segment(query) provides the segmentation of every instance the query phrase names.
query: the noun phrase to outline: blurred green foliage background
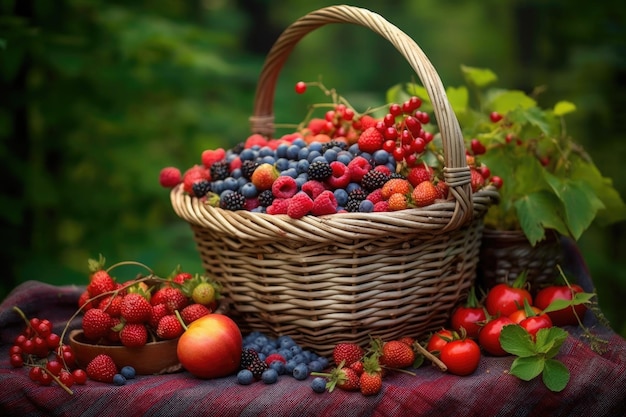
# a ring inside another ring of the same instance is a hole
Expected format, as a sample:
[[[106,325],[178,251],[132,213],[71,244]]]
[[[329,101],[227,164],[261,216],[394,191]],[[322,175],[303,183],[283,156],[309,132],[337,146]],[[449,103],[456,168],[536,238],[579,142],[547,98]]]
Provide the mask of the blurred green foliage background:
[[[160,168],[171,165],[184,169],[198,162],[203,149],[232,146],[247,137],[256,81],[265,55],[283,28],[309,11],[335,3],[330,1],[208,0],[179,1],[47,0],[0,0],[0,167],[2,184],[0,220],[3,234],[1,298],[22,281],[37,280],[58,284],[84,284],[88,281],[87,259],[105,255],[109,264],[131,259],[150,265],[158,274],[166,275],[178,266],[201,273],[200,261],[188,225],[173,214],[168,193],[157,184]],[[568,130],[590,153],[605,176],[611,177],[622,196],[626,196],[623,159],[626,155],[626,8],[621,0],[606,0],[592,5],[578,0],[478,1],[442,0],[392,0],[383,2],[354,1],[350,4],[375,10],[418,42],[436,67],[445,85],[462,85],[461,65],[490,68],[500,76],[501,87],[529,90],[545,85],[540,105],[550,106],[562,98],[575,103],[579,111],[568,119]],[[282,72],[276,94],[275,111],[278,123],[297,123],[304,116],[309,98],[294,95],[292,86],[299,80],[321,80],[348,98],[358,108],[384,104],[384,92],[395,83],[414,80],[414,74],[393,47],[367,29],[348,25],[330,25],[317,30],[299,44]],[[597,287],[601,307],[614,328],[626,336],[626,225],[620,223],[609,228],[592,227],[579,242]]]

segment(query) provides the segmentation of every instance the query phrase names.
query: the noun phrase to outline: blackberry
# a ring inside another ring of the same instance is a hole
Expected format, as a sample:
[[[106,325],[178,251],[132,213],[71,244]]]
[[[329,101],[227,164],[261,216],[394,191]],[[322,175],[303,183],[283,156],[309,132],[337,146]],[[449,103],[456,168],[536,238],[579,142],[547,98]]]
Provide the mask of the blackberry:
[[[366,190],[371,191],[375,190],[379,188],[382,188],[389,178],[389,176],[383,172],[373,169],[365,174],[362,179],[361,184]]]
[[[230,174],[229,163],[225,161],[219,161],[212,164],[210,168],[210,172],[212,181],[223,180],[227,178]]]
[[[242,176],[247,179],[250,179],[252,175],[255,170],[259,165],[259,163],[255,161],[251,160],[244,160],[241,167]]]
[[[268,369],[268,366],[264,361],[257,357],[257,358],[253,360],[251,364],[250,364],[244,369],[247,369],[251,371],[255,379],[261,379],[264,372],[264,371]]]
[[[307,171],[308,178],[314,180],[322,181],[328,178],[332,175],[332,169],[328,162],[319,160],[311,163]]]
[[[204,197],[207,193],[211,191],[211,182],[207,180],[201,180],[194,183],[193,182],[192,189],[193,193],[196,197],[200,198]]]
[[[341,150],[345,150],[347,146],[346,142],[335,140],[331,140],[331,141],[323,143],[322,146],[321,151],[322,155],[326,150],[331,149],[337,147],[341,149]]]
[[[358,188],[351,191],[348,195],[348,200],[344,208],[349,212],[359,212],[359,207],[361,202],[366,199],[366,194],[362,189]]]
[[[400,173],[396,172],[392,172],[389,177],[389,179],[406,179],[406,176]]]
[[[253,349],[249,348],[242,349],[240,364],[241,369],[245,369],[253,363],[254,361],[259,359],[257,352]]]
[[[233,211],[245,209],[246,199],[241,193],[235,191],[231,191],[229,192],[224,192],[220,197],[220,208]]]
[[[232,148],[231,147],[231,152],[238,155],[245,149],[245,143],[243,142],[241,142],[237,144]]]
[[[274,199],[275,198],[271,189],[267,190],[265,190],[261,192],[258,196],[258,200],[260,205],[264,207],[268,207],[273,203]]]

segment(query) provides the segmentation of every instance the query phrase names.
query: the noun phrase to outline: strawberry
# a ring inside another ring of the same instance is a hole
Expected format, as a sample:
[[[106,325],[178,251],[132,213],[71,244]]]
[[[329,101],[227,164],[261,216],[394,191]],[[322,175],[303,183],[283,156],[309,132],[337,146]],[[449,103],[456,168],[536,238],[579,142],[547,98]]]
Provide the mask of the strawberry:
[[[433,177],[433,170],[428,166],[424,164],[421,164],[417,166],[410,169],[406,179],[410,182],[413,187],[417,186],[420,183],[424,181],[432,181]]]
[[[387,367],[398,369],[406,368],[412,366],[415,360],[415,354],[411,346],[399,340],[392,340],[384,343],[382,347],[382,354],[380,357],[380,363]]]
[[[343,361],[345,366],[349,366],[353,363],[359,361],[363,358],[365,352],[360,346],[354,343],[346,342],[336,344],[333,350],[333,359],[335,364],[339,364]]]
[[[278,177],[273,183],[271,188],[275,199],[287,199],[292,197],[296,194],[298,190],[298,186],[294,178],[284,175]]]
[[[449,188],[448,184],[444,181],[439,181],[436,185],[440,193],[440,198],[443,199],[447,199],[448,197]]]
[[[485,183],[485,179],[478,169],[473,168],[472,167],[470,171],[471,175],[471,187],[473,192],[476,192],[483,187]]]
[[[365,130],[376,125],[377,121],[376,119],[369,115],[363,115],[359,118],[360,128],[360,129]]]
[[[415,339],[411,337],[407,336],[405,336],[400,338],[397,340],[408,345],[412,347],[415,341]]]
[[[120,342],[120,331],[123,326],[122,322],[120,317],[111,317],[111,326],[105,338],[107,341],[115,343]]]
[[[193,278],[192,274],[188,272],[177,272],[172,279],[173,282],[177,284],[184,284],[184,282]]]
[[[183,293],[181,289],[172,287],[163,287],[157,291],[154,295],[158,297],[159,302],[165,304],[169,313],[172,314],[177,310],[181,310],[189,304],[189,298]]]
[[[371,154],[378,150],[382,149],[384,138],[381,132],[375,127],[369,127],[363,131],[359,137],[358,141],[357,141],[359,149],[363,152],[366,152]]]
[[[389,199],[392,194],[400,193],[401,194],[407,194],[411,192],[411,185],[408,180],[400,178],[391,178],[384,184],[381,190],[381,194],[384,199]]]
[[[360,392],[364,395],[368,396],[377,394],[381,391],[382,387],[382,375],[380,371],[374,371],[364,370],[364,372],[360,375],[359,380],[359,384]]]
[[[159,303],[161,304],[152,305],[152,312],[151,317],[149,321],[149,325],[154,329],[156,329],[158,325],[159,320],[163,317],[169,313],[165,304],[163,303]]]
[[[90,282],[86,288],[89,293],[92,297],[95,297],[106,292],[109,292],[114,290],[116,286],[114,279],[109,275],[107,271],[102,269],[96,271],[91,275]]]
[[[119,337],[122,344],[127,347],[139,347],[143,346],[147,343],[148,335],[147,329],[144,324],[132,323],[126,323],[119,333]]]
[[[152,315],[152,306],[145,297],[138,293],[129,293],[123,297],[120,310],[121,316],[127,323],[144,323],[149,322]]]
[[[119,295],[112,294],[103,298],[102,298],[98,304],[98,308],[104,311],[110,315],[108,316],[115,317],[119,317],[121,313],[121,304],[123,297]]]
[[[320,216],[329,214],[333,214],[337,212],[338,203],[333,192],[329,190],[326,190],[314,199],[313,204],[311,211],[314,216]]]
[[[251,176],[250,180],[255,186],[259,192],[269,189],[271,189],[274,182],[280,175],[278,169],[274,165],[267,163],[263,163],[256,168],[253,172]]]
[[[416,186],[413,190],[411,195],[414,202],[416,206],[420,207],[424,207],[434,203],[436,199],[440,198],[440,193],[438,189],[432,182],[428,181],[424,181]]]
[[[104,354],[99,354],[90,361],[85,369],[88,377],[93,380],[97,381],[110,383],[113,381],[114,375],[118,373],[117,367],[114,362],[112,358],[108,355]]]
[[[287,213],[291,218],[295,219],[299,219],[306,215],[310,212],[313,207],[313,200],[304,192],[300,191],[293,196],[289,199],[289,203],[287,209]]]
[[[83,291],[79,297],[78,304],[78,308],[82,308],[83,313],[90,309],[94,307],[94,303],[91,301],[91,297],[90,293],[86,290],[84,291]]]
[[[349,368],[355,371],[357,375],[361,376],[360,375],[364,372],[364,362],[360,360],[355,362],[353,362],[350,366],[349,364]]]
[[[174,339],[180,337],[184,333],[184,329],[182,325],[178,319],[175,314],[169,314],[160,319],[156,329],[156,333],[159,338],[164,339]]]
[[[350,391],[355,391],[359,389],[359,377],[353,369],[349,368],[338,368],[338,374],[337,381],[335,385],[339,388],[343,390]],[[329,393],[333,389],[329,388]]]
[[[393,193],[388,199],[388,211],[397,211],[406,209],[408,204],[406,195],[399,193]]]
[[[159,178],[159,182],[162,187],[167,188],[172,188],[176,186],[182,182],[182,177],[181,173],[179,169],[174,167],[165,167],[160,171]]]
[[[201,317],[209,314],[213,311],[205,305],[197,303],[193,303],[183,308],[180,312],[181,317],[186,325],[187,325]]]
[[[106,336],[112,326],[111,316],[99,308],[92,308],[85,312],[82,321],[82,327],[85,338],[94,341],[96,341]]]

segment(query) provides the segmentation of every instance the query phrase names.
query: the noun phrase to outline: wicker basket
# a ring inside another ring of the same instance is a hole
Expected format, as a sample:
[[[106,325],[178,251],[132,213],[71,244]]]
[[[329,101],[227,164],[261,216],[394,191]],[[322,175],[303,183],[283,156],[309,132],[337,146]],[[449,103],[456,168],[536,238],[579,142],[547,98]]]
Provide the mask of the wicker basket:
[[[252,132],[271,136],[273,132],[273,97],[278,75],[293,48],[305,35],[317,28],[330,23],[348,23],[363,26],[381,35],[397,48],[418,75],[429,94],[442,137],[444,154],[444,179],[449,186],[452,200],[423,208],[384,213],[343,213],[319,217],[309,216],[296,220],[284,215],[272,215],[241,211],[228,211],[206,205],[184,193],[181,186],[171,190],[171,200],[175,212],[190,224],[206,271],[223,285],[225,295],[231,304],[230,313],[244,331],[258,330],[274,336],[288,334],[301,344],[321,354],[329,354],[337,342],[350,341],[365,345],[373,335],[388,339],[404,335],[418,337],[444,325],[453,307],[463,298],[474,281],[485,212],[499,198],[496,189],[490,186],[472,195],[463,138],[456,118],[447,100],[442,83],[428,59],[413,40],[379,15],[365,9],[348,6],[331,6],[313,12],[297,20],[282,33],[268,54],[259,79],[251,121]]]

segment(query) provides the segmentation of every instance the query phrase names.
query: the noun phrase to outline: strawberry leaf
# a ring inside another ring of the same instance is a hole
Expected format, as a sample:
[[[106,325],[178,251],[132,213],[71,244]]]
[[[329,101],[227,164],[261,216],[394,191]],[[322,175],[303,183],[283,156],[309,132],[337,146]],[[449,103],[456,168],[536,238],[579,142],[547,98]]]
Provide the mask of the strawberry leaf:
[[[545,359],[542,377],[542,379],[547,388],[554,392],[560,392],[565,388],[570,378],[570,373],[566,366],[560,361],[553,359]]]
[[[519,357],[514,360],[511,366],[510,373],[515,376],[525,381],[529,381],[541,374],[544,369],[545,360],[543,358],[535,356],[530,356],[528,357]]]
[[[507,352],[520,357],[531,357],[536,355],[537,353],[535,346],[529,334],[525,329],[518,325],[508,325],[503,327],[499,338],[502,348]]]

